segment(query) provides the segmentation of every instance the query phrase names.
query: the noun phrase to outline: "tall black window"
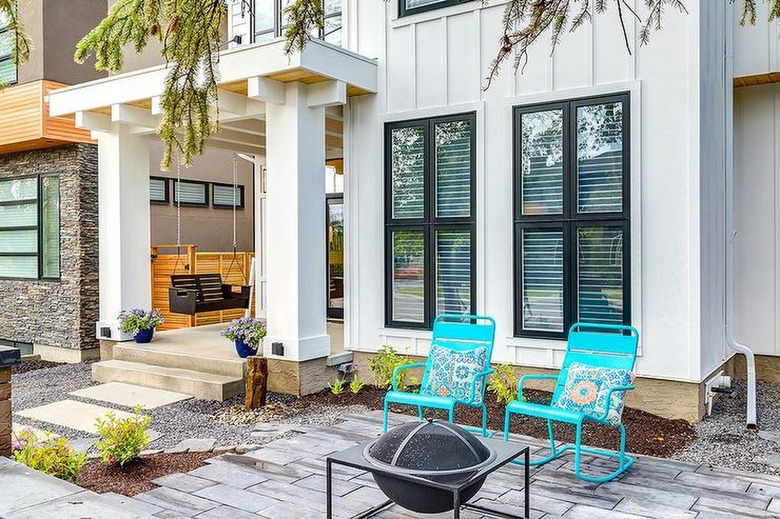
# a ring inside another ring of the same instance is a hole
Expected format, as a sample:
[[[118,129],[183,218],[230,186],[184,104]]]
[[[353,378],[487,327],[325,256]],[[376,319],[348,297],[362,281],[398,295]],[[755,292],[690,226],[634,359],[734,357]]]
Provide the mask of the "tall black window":
[[[473,0],[399,0],[399,16],[401,17],[436,9],[467,2]]]
[[[43,175],[0,180],[0,278],[56,279],[60,277],[60,184],[59,177],[55,175]]]
[[[630,324],[629,197],[629,94],[610,96],[515,108],[514,157],[515,183],[515,333],[519,336],[564,337],[573,322]]]
[[[386,132],[386,324],[393,327],[430,328],[435,314],[469,314],[474,312],[475,304],[475,114],[460,115],[387,124]]]
[[[17,67],[12,58],[13,52],[15,33],[9,27],[9,21],[6,14],[2,13],[0,16],[0,85],[8,85],[17,81]]]
[[[289,22],[288,16],[284,13],[284,9],[290,4],[291,0],[254,0],[253,33],[253,41],[258,42],[270,40],[284,35]],[[324,16],[324,27],[316,37],[336,45],[342,45],[342,0],[323,0]]]

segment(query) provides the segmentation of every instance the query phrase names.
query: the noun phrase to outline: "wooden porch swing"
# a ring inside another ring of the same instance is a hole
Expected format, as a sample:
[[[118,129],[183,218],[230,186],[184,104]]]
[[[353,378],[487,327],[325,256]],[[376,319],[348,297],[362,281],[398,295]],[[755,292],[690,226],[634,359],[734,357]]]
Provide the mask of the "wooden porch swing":
[[[252,292],[251,285],[235,285],[224,283],[222,277],[219,273],[200,274],[176,274],[181,259],[181,208],[180,197],[176,197],[177,213],[177,257],[171,277],[171,287],[168,288],[169,306],[172,313],[195,315],[199,313],[236,309],[249,309]],[[233,158],[233,254],[226,277],[229,278],[233,268],[237,265],[244,283],[247,283],[247,277],[241,264],[237,259],[236,214],[237,169],[236,156],[234,153]],[[179,192],[181,173],[180,161],[177,161],[177,169],[176,192]],[[183,265],[187,271],[188,266]]]

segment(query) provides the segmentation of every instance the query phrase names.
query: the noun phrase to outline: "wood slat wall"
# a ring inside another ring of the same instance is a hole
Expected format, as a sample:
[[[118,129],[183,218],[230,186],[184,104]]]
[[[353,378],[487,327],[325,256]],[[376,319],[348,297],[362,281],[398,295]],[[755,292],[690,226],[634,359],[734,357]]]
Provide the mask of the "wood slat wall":
[[[238,309],[201,313],[194,316],[171,313],[168,300],[168,288],[171,284],[170,277],[173,273],[183,274],[191,272],[197,274],[220,273],[224,282],[238,285],[247,283],[254,253],[248,252],[238,252],[233,264],[233,252],[196,252],[196,246],[183,244],[180,257],[175,254],[159,254],[160,247],[152,247],[152,306],[165,314],[165,323],[159,330],[184,328],[229,322],[244,315],[244,309]],[[254,301],[252,301],[252,314],[254,314]],[[189,265],[189,270],[184,268]]]
[[[67,86],[53,81],[42,80],[9,87],[0,91],[0,153],[10,153],[38,149],[76,142],[93,143],[89,130],[76,129],[73,118],[53,118],[48,115],[48,105],[45,101],[45,97],[51,90]]]

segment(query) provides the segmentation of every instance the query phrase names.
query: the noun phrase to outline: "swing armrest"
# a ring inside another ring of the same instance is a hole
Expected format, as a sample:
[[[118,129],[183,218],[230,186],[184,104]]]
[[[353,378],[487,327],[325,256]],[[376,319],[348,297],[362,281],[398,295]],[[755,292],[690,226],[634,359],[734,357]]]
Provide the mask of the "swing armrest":
[[[250,286],[240,285],[226,284],[226,283],[222,285],[222,293],[224,299],[248,299],[250,295]],[[239,287],[241,291],[234,291],[234,287]]]
[[[173,298],[184,299],[190,300],[197,301],[199,291],[197,289],[193,289],[174,287],[169,287],[168,290],[169,294],[169,298]]]

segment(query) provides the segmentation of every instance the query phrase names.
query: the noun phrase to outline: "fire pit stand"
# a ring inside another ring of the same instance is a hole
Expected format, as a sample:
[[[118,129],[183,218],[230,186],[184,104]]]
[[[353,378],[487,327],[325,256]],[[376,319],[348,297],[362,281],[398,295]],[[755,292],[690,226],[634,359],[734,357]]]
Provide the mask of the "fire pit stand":
[[[332,478],[332,465],[340,465],[370,472],[374,475],[383,478],[388,478],[437,491],[444,491],[452,494],[453,519],[460,519],[461,510],[467,509],[501,519],[530,519],[529,495],[529,463],[530,451],[528,445],[481,438],[479,440],[496,454],[490,461],[459,477],[439,479],[407,474],[377,465],[366,459],[364,453],[376,439],[328,456],[326,460],[327,500],[326,519],[333,519]],[[490,474],[520,456],[524,456],[524,515],[515,515],[469,503],[461,499],[462,494],[468,494],[469,489],[483,481]],[[352,517],[351,519],[367,519],[394,504],[393,500],[389,499],[383,503]]]

